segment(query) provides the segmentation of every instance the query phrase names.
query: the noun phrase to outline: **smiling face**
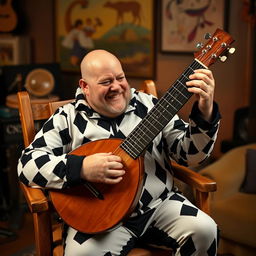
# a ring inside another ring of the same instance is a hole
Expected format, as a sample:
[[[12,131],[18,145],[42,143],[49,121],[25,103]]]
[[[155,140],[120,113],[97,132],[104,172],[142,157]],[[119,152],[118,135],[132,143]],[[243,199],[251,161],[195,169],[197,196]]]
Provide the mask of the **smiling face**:
[[[83,91],[87,101],[90,106],[96,111],[102,115],[112,118],[116,117],[123,113],[126,109],[131,97],[130,87],[126,79],[120,63],[118,59],[113,55],[106,51],[102,50],[95,50],[86,55],[81,64],[82,79],[80,79],[79,84]]]

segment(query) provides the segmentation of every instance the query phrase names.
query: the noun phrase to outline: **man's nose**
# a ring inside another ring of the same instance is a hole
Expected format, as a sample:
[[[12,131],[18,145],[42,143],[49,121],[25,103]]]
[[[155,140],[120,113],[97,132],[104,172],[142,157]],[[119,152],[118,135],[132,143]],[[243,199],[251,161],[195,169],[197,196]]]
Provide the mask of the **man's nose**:
[[[111,85],[111,89],[110,87],[111,90],[116,90],[120,89],[120,82],[116,79],[114,79]]]

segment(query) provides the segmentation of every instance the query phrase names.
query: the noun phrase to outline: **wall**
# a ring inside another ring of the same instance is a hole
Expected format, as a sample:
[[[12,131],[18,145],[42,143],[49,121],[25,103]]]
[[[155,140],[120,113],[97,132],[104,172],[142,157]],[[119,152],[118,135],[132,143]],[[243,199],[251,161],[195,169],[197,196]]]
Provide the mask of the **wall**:
[[[220,156],[220,142],[225,139],[231,139],[233,131],[233,114],[236,109],[248,105],[249,89],[247,73],[249,69],[248,63],[250,56],[252,53],[250,49],[248,49],[248,26],[241,18],[242,0],[234,0],[230,2],[230,9],[228,25],[229,32],[236,41],[233,45],[236,49],[236,52],[224,63],[219,62],[212,66],[211,68],[215,76],[216,83],[215,98],[219,105],[222,116],[222,120],[217,143],[214,151],[215,157]],[[157,75],[157,84],[161,86],[160,91],[165,91],[171,80],[172,81],[183,71],[185,67],[191,63],[191,56],[173,55],[167,55],[158,54]],[[180,111],[180,116],[185,117],[189,112],[191,106],[187,105]]]
[[[228,32],[233,36],[236,41],[234,45],[236,48],[236,53],[229,58],[225,63],[218,63],[211,67],[214,72],[216,83],[215,99],[219,104],[222,115],[222,120],[217,143],[214,152],[214,156],[220,156],[220,142],[225,139],[231,139],[233,131],[233,114],[236,109],[247,105],[250,91],[249,85],[250,55],[252,54],[250,46],[250,42],[248,25],[242,21],[241,16],[242,0],[232,0],[230,3]],[[55,60],[54,53],[54,1],[50,0],[22,0],[28,26],[28,34],[32,41],[32,60],[37,63],[50,62]],[[180,54],[161,54],[158,49],[156,59],[156,81],[158,88],[159,95],[162,95],[165,90],[172,84],[179,75],[192,61],[193,56]],[[80,75],[63,74],[63,88],[67,97],[72,97]],[[193,98],[180,112],[180,116],[186,119],[193,102]],[[138,87],[141,81],[137,79],[128,79],[133,87]],[[157,41],[158,48],[159,42]]]

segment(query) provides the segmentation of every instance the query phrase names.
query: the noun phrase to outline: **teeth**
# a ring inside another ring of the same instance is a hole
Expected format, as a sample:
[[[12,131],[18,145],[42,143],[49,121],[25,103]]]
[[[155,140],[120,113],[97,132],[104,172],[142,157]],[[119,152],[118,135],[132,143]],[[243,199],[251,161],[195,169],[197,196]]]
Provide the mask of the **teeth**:
[[[108,95],[107,98],[113,98],[119,96],[121,94],[115,94],[111,95]]]

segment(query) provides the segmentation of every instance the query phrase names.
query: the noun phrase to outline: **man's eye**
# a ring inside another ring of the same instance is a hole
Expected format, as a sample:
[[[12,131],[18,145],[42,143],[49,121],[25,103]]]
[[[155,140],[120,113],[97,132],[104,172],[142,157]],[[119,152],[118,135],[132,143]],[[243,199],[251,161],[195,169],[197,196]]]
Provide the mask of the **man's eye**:
[[[117,78],[118,81],[122,81],[124,78],[125,77],[121,77]]]
[[[106,80],[99,83],[99,84],[103,85],[107,85],[111,83],[111,80]]]

